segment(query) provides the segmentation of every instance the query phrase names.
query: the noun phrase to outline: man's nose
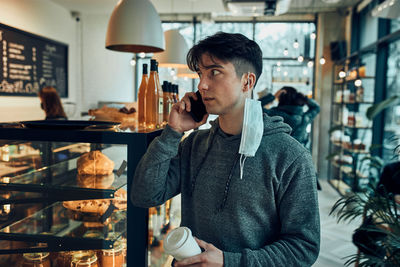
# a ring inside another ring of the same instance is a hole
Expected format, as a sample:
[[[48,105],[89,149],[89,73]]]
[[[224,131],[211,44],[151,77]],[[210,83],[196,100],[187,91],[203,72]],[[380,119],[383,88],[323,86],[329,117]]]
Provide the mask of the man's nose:
[[[203,77],[199,79],[201,80],[200,81],[198,85],[198,89],[201,90],[208,90],[208,83],[206,78],[204,77]]]

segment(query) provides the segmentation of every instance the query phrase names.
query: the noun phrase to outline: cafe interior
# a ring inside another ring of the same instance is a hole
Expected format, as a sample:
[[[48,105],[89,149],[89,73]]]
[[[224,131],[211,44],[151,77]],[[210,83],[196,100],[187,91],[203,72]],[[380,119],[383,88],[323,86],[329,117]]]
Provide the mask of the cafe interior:
[[[173,229],[180,226],[180,195],[160,206],[148,209],[134,207],[127,197],[136,166],[153,138],[161,133],[168,120],[168,113],[157,127],[142,129],[140,123],[140,95],[145,63],[150,67],[152,58],[158,62],[158,78],[164,92],[179,101],[186,93],[198,91],[199,77],[186,66],[186,55],[190,48],[199,41],[217,32],[240,33],[259,44],[263,54],[263,71],[254,89],[253,98],[258,100],[267,93],[274,94],[284,86],[291,86],[320,105],[320,112],[307,128],[309,140],[306,147],[310,151],[321,189],[318,193],[321,222],[321,243],[319,256],[313,266],[399,266],[400,220],[398,213],[400,202],[400,116],[400,0],[0,0],[0,178],[0,266],[171,266],[172,257],[163,248],[164,237]],[[47,121],[39,91],[46,86],[55,87],[68,120]],[[105,166],[102,181],[81,178],[99,174],[93,161]],[[384,193],[376,193],[384,178],[390,180]],[[368,237],[367,244],[355,239],[360,235]],[[380,233],[380,239],[370,233]],[[211,127],[208,122],[200,128]]]

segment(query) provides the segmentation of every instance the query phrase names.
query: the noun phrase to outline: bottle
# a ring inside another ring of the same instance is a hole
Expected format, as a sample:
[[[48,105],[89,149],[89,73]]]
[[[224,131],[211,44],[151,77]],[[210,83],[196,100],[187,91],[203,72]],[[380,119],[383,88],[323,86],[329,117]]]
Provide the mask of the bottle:
[[[146,86],[145,105],[145,120],[146,128],[151,129],[155,129],[156,125],[157,105],[158,100],[157,99],[157,85],[156,64],[156,60],[152,59],[151,58],[150,69],[150,73],[147,88]]]
[[[174,103],[177,103],[179,101],[178,92],[178,85],[172,84],[172,86],[173,90],[172,88]]]
[[[142,80],[139,88],[138,97],[138,110],[139,128],[141,129],[146,128],[145,115],[145,104],[146,90],[148,83],[148,64],[143,64],[143,69]]]
[[[164,81],[162,85],[163,97],[163,125],[166,125],[168,120],[169,112],[169,99],[168,86],[168,82],[166,81]]]
[[[160,84],[158,72],[158,62],[156,62],[156,91],[157,101],[156,105],[157,105],[156,124],[156,128],[158,129],[162,127],[163,123],[163,110],[164,112],[163,103],[163,92]]]

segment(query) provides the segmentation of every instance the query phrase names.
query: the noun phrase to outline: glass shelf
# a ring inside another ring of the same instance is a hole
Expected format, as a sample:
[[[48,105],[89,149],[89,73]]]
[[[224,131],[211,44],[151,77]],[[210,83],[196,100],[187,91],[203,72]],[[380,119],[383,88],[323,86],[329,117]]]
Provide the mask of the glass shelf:
[[[67,209],[63,206],[62,202],[57,202],[37,212],[32,215],[21,220],[0,230],[0,239],[9,241],[28,242],[24,245],[22,245],[17,249],[10,250],[6,245],[0,243],[0,254],[54,251],[76,250],[99,249],[108,249],[112,248],[115,241],[125,234],[127,227],[127,215],[126,210],[115,210],[111,209],[102,215],[98,214],[77,212]]]
[[[21,175],[10,178],[5,181],[0,180],[0,190],[11,191],[36,192],[46,193],[44,197],[36,199],[38,203],[44,201],[45,199],[54,201],[69,200],[98,199],[103,198],[113,198],[116,191],[128,183],[126,173],[122,172],[113,173],[108,176],[88,176],[82,177],[77,174],[76,163],[78,159],[71,159],[71,160],[28,172]],[[12,199],[0,200],[0,204],[17,203],[30,203],[35,199],[16,200]],[[98,189],[99,185],[106,187],[103,189]]]

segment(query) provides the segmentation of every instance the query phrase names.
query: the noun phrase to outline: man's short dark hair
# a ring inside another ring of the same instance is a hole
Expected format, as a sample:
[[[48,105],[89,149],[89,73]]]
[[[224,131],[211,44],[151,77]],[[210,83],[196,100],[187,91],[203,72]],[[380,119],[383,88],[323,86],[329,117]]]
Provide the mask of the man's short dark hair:
[[[254,72],[256,76],[256,83],[262,72],[262,52],[257,43],[243,35],[238,33],[231,33],[219,32],[202,40],[192,47],[187,54],[187,63],[190,70],[198,72],[201,61],[202,54],[209,54],[212,61],[214,57],[224,62],[229,62],[233,64],[235,68],[237,76],[240,77],[243,73]]]

